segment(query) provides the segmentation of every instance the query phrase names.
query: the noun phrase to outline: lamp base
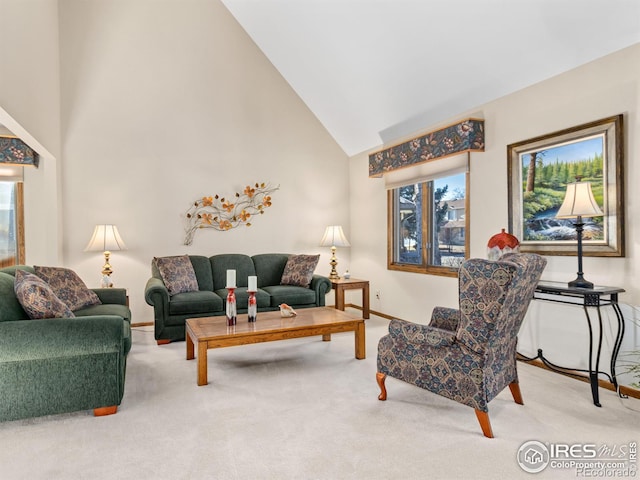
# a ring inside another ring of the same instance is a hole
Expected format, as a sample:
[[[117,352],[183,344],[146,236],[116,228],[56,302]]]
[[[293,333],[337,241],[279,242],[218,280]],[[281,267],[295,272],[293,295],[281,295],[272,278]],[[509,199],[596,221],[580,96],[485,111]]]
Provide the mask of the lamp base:
[[[331,270],[329,275],[329,279],[331,280],[335,280],[340,279],[340,275],[339,277],[336,267],[337,267],[337,259],[335,255],[336,251],[336,247],[332,246],[331,250],[332,252],[332,256],[330,260]]]
[[[104,254],[105,259],[105,263],[101,272],[102,273],[101,288],[109,288],[113,287],[113,283],[111,280],[111,275],[113,272],[112,268],[109,262],[111,251],[105,251]]]
[[[593,283],[585,280],[583,276],[582,257],[583,257],[582,242],[582,236],[584,223],[582,221],[582,217],[578,214],[574,225],[576,229],[577,239],[577,246],[578,268],[577,275],[576,279],[568,283],[569,288],[576,288],[593,289],[594,285]],[[578,181],[580,180],[576,177]]]
[[[591,282],[585,280],[582,275],[578,275],[578,277],[574,280],[568,283],[569,288],[578,288],[593,289],[595,285]]]

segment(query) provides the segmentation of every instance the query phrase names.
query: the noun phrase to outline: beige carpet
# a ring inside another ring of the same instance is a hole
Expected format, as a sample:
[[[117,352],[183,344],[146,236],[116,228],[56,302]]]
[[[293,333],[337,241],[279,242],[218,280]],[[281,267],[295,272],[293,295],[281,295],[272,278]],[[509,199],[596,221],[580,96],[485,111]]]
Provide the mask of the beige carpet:
[[[593,443],[599,445],[620,445],[640,439],[640,402],[633,399],[620,400],[613,392],[601,390],[602,409],[593,406],[588,385],[526,364],[518,364],[525,406],[515,405],[507,389],[489,404],[495,439],[484,439],[472,409],[391,378],[387,379],[388,401],[377,401],[378,389],[375,379],[377,341],[386,331],[388,321],[375,317],[367,321],[367,360],[355,360],[353,333],[336,334],[330,343],[316,337],[215,350],[209,352],[209,386],[196,386],[196,361],[185,361],[185,342],[156,347],[150,326],[134,330],[134,346],[129,357],[125,395],[118,414],[95,419],[88,411],[0,424],[0,478],[6,479],[454,479],[576,478],[575,469],[547,469],[536,476],[522,471],[515,460],[518,449],[526,440],[557,443]]]

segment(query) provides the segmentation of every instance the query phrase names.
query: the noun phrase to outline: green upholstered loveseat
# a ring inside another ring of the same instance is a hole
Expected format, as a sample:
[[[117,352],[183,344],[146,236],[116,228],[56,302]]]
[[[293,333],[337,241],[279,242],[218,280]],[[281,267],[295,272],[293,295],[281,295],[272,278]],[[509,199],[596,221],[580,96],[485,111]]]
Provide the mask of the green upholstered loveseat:
[[[257,276],[258,291],[256,295],[258,312],[278,310],[280,304],[285,303],[295,308],[319,307],[325,305],[325,296],[332,288],[331,283],[327,277],[314,274],[308,288],[288,285],[279,285],[290,254],[270,253],[251,256],[240,254],[220,254],[209,257],[194,255],[189,255],[198,283],[198,291],[180,293],[170,296],[154,261],[152,261],[152,276],[146,284],[145,293],[146,302],[154,308],[155,338],[159,344],[185,339],[185,321],[189,318],[225,315],[226,283],[226,269],[235,269],[237,288],[235,292],[238,314],[246,313],[248,301],[247,289],[249,276]]]
[[[126,289],[93,289],[103,304],[89,306],[73,312],[76,318],[29,319],[14,293],[15,273],[17,268],[34,274],[34,269],[28,265],[0,269],[0,390],[2,397],[0,404],[0,422],[46,415],[93,409],[96,415],[115,413],[123,398],[127,355],[131,347],[130,311],[126,304]]]

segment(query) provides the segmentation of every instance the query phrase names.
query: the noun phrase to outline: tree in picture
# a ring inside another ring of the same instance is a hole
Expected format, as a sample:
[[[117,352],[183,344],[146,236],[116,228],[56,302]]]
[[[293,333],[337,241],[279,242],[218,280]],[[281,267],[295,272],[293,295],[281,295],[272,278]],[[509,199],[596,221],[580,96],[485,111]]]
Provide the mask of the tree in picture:
[[[523,225],[523,241],[576,241],[576,231],[571,220],[554,218],[564,199],[567,184],[576,181],[577,176],[586,182],[590,182],[595,199],[599,206],[604,210],[604,166],[603,155],[605,139],[603,133],[593,136],[533,151],[525,152],[520,155],[522,171]],[[602,217],[585,219],[583,238],[586,242],[604,239],[604,229]]]

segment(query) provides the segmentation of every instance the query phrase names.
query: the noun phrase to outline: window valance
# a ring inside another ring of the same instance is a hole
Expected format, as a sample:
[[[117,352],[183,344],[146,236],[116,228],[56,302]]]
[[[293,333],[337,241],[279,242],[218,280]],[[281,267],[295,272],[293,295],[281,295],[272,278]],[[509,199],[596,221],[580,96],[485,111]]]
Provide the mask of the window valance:
[[[38,167],[39,163],[39,155],[34,150],[21,140],[16,137],[0,136],[0,164],[29,165]]]
[[[479,119],[469,119],[424,135],[375,153],[369,155],[369,177],[379,177],[386,173],[465,152],[484,151],[484,121]]]

